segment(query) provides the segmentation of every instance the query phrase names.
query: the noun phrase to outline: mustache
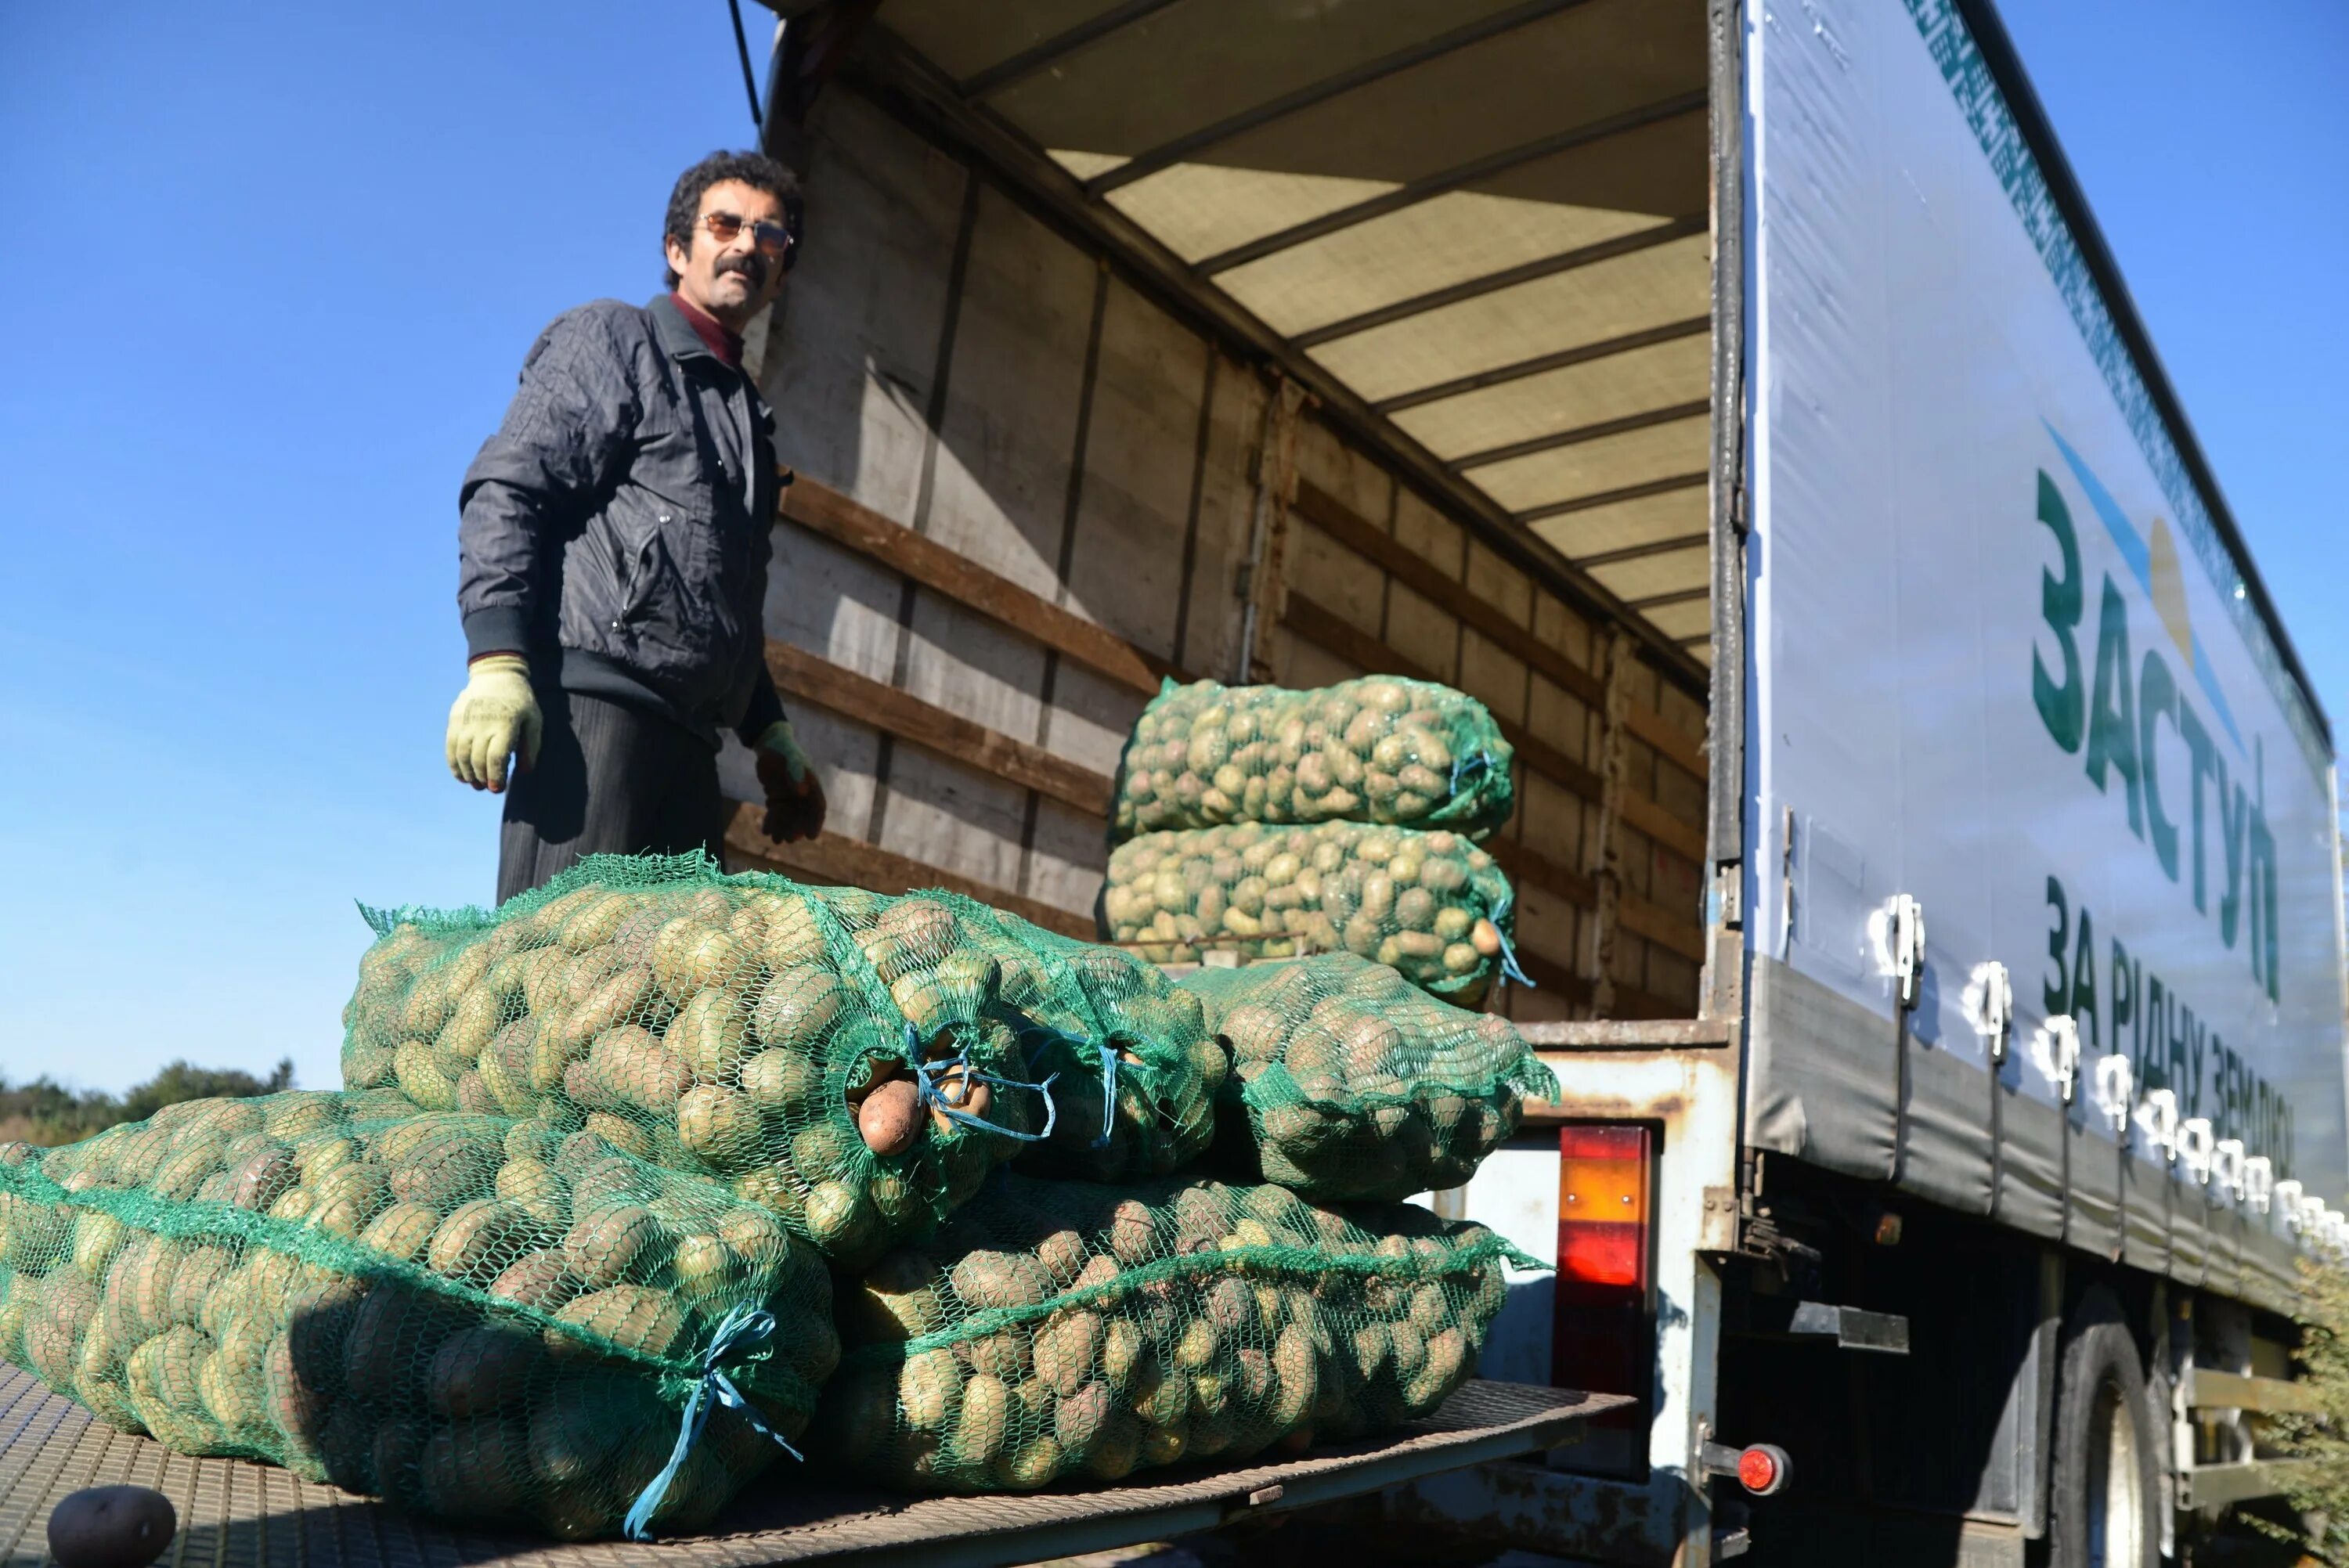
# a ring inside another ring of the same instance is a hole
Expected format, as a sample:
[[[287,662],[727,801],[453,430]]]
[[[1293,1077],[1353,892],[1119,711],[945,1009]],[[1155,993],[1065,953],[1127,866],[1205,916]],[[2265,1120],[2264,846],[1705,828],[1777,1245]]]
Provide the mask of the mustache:
[[[766,277],[766,266],[764,259],[754,254],[719,259],[713,269],[715,273],[740,273],[744,274],[756,285],[762,285]]]

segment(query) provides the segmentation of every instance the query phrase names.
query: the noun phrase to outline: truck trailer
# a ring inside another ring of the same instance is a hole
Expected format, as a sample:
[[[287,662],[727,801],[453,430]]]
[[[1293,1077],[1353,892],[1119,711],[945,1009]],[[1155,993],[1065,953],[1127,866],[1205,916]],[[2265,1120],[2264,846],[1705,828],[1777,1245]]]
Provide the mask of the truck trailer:
[[[1516,1280],[1483,1375],[1631,1396],[1578,1445],[1387,1489],[1378,1519],[1581,1563],[2119,1563],[2185,1560],[2225,1510],[2279,1493],[2290,1469],[2261,1445],[2260,1416],[2305,1405],[2289,1370],[2301,1266],[2338,1253],[2348,1181],[2341,907],[2330,727],[2012,46],[1987,0],[1003,0],[782,3],[761,98],[764,142],[805,185],[805,261],[750,352],[796,476],[778,521],[768,659],[833,800],[825,836],[778,850],[745,804],[729,845],[742,862],[887,890],[938,884],[1091,936],[1120,743],[1163,679],[1316,685],[1371,671],[1442,679],[1483,699],[1516,748],[1517,815],[1488,845],[1515,882],[1519,985],[1497,1004],[1537,1041],[1563,1087],[1465,1189],[1429,1196],[1557,1265]],[[731,791],[758,799],[747,757],[728,753]]]

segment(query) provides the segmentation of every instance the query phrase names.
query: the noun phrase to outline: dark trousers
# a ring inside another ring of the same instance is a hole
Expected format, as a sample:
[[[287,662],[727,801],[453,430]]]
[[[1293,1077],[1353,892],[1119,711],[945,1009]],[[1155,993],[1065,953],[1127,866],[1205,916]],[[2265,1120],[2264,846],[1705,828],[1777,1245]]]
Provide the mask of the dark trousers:
[[[598,696],[542,688],[538,693],[545,722],[537,764],[510,782],[502,830],[497,896],[500,903],[546,882],[586,854],[601,852],[684,853],[698,847],[719,856],[727,816],[712,748],[670,719]]]

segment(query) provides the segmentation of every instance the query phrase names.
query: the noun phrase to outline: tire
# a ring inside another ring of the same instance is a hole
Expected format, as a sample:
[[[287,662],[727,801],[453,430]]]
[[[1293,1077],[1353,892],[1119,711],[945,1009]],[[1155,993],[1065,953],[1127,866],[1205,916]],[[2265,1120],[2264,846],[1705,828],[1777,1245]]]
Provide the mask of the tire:
[[[2049,1531],[2051,1568],[2159,1568],[2159,1437],[2151,1417],[2137,1347],[2110,1298],[2100,1292],[2089,1297],[2075,1315],[2064,1352],[2055,1407]]]

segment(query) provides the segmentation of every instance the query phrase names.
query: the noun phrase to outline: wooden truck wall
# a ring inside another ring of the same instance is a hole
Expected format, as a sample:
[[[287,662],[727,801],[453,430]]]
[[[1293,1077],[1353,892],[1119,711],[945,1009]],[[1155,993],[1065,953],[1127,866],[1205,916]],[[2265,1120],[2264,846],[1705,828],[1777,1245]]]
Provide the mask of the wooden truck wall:
[[[826,98],[807,161],[808,250],[751,360],[775,411],[783,461],[800,476],[784,500],[767,608],[770,665],[831,799],[830,828],[814,845],[771,846],[743,805],[729,834],[730,858],[815,881],[955,888],[1071,934],[1089,935],[1105,858],[1104,815],[1123,735],[1164,676],[1316,685],[1373,670],[1442,679],[1486,702],[1517,747],[1517,813],[1491,846],[1518,888],[1518,953],[1538,988],[1509,987],[1501,1006],[1519,1017],[1690,1016],[1696,1003],[1703,800],[1703,703],[1314,418],[1311,407],[1159,305],[988,182],[853,92]],[[730,741],[723,774],[734,799],[758,798],[750,758]]]

